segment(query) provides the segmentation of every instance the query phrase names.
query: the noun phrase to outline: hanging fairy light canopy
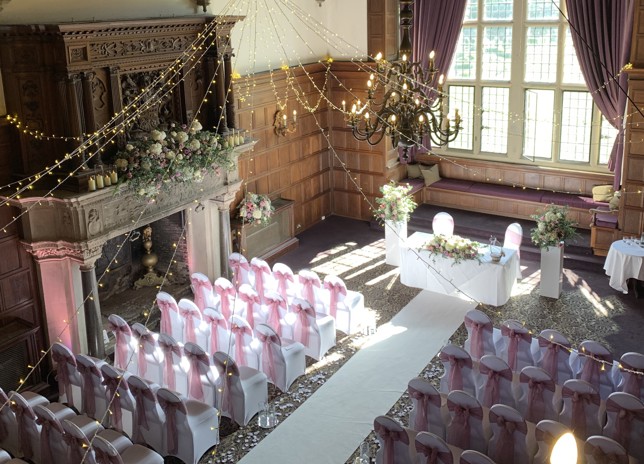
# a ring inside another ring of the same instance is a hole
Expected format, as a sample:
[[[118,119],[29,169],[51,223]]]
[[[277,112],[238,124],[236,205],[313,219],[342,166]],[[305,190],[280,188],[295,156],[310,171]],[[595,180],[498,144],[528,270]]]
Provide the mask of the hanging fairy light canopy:
[[[441,146],[453,141],[457,136],[461,128],[461,119],[457,109],[452,120],[448,116],[446,110],[446,95],[443,91],[444,76],[440,75],[436,89],[432,86],[438,71],[435,66],[433,50],[429,55],[428,69],[424,69],[420,62],[411,62],[412,46],[410,32],[413,20],[412,0],[400,0],[400,22],[402,34],[397,60],[390,62],[386,61],[379,52],[375,59],[375,73],[371,73],[367,82],[367,100],[363,103],[359,100],[354,102],[348,115],[347,120],[355,138],[373,145],[379,143],[385,135],[391,137],[393,146],[402,148],[402,158],[407,161],[409,147],[422,146],[424,137],[428,136],[434,145]],[[384,89],[384,96],[381,102],[376,102],[376,93],[381,85]],[[346,114],[346,102],[343,102],[343,109]]]

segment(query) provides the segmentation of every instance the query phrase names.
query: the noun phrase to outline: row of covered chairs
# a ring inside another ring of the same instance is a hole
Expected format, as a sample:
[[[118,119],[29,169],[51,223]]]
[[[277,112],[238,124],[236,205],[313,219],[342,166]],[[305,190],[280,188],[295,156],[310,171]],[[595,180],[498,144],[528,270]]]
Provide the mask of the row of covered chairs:
[[[509,320],[502,323],[500,329],[495,328],[487,315],[480,310],[471,310],[466,315],[464,321],[468,336],[463,347],[475,362],[485,355],[496,355],[507,363],[512,372],[520,372],[525,366],[536,366],[545,370],[556,384],[563,385],[566,380],[577,378],[590,383],[604,400],[613,392],[620,391],[629,393],[644,400],[644,354],[632,352],[625,353],[617,363],[614,359],[610,351],[598,342],[587,340],[582,342],[577,350],[573,349],[568,339],[558,331],[551,329],[544,330],[536,337],[519,321]]]

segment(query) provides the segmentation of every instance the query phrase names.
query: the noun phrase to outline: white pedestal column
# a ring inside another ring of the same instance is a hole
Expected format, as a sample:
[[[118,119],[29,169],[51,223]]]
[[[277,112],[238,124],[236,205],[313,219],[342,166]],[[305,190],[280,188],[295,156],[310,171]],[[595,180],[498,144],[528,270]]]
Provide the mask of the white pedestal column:
[[[560,246],[550,247],[541,249],[540,294],[542,296],[558,299],[562,290],[562,277],[564,253],[563,241]]]
[[[385,233],[386,255],[386,264],[397,266],[400,266],[400,250],[402,242],[407,238],[407,222],[401,222],[385,221]]]

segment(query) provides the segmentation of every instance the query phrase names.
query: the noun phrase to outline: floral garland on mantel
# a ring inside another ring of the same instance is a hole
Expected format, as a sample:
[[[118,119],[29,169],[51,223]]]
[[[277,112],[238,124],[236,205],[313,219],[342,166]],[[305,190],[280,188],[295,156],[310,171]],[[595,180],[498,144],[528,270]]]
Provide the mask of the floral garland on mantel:
[[[481,244],[475,241],[455,235],[447,237],[439,234],[433,236],[430,240],[425,243],[422,248],[429,251],[430,255],[434,257],[440,256],[454,260],[453,264],[457,264],[464,260],[480,260],[479,248]]]
[[[117,152],[114,164],[119,172],[119,183],[123,183],[139,196],[153,198],[163,189],[173,183],[188,183],[201,182],[206,174],[211,171],[220,176],[222,169],[230,172],[235,166],[231,148],[224,148],[220,136],[215,133],[203,130],[199,121],[195,120],[190,126],[171,122],[168,132],[161,130],[153,130],[134,140],[129,141],[124,150]]]

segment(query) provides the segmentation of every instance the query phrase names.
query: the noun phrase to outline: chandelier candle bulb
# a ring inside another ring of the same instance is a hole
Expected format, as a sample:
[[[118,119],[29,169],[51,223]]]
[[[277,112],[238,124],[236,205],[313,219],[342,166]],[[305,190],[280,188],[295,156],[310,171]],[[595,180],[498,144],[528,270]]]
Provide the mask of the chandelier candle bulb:
[[[293,110],[293,122],[296,122],[297,116],[297,111],[295,110]]]
[[[344,100],[343,99],[342,104],[343,113],[346,113],[346,101]]]

